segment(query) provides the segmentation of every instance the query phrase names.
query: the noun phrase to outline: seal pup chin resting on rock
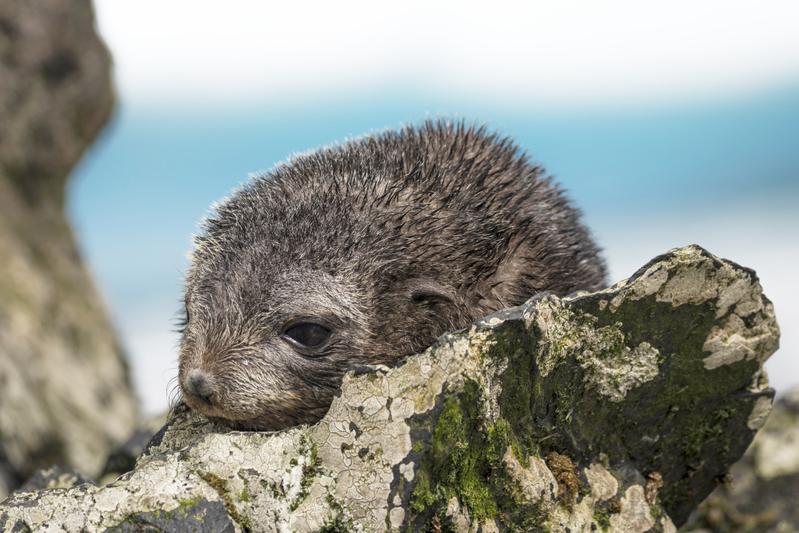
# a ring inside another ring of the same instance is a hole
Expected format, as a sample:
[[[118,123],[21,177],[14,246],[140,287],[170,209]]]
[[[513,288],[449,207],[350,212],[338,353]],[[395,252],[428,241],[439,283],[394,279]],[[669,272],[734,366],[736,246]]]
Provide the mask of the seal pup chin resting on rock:
[[[318,421],[326,412],[346,371],[367,365],[394,365],[406,356],[422,351],[446,331],[462,328],[491,311],[520,304],[542,290],[564,295],[581,289],[594,290],[605,286],[606,269],[597,247],[562,191],[507,138],[460,123],[437,121],[368,136],[299,156],[250,182],[215,209],[198,236],[185,286],[185,314],[180,347],[179,383],[184,401],[193,409],[242,429],[272,430]]]

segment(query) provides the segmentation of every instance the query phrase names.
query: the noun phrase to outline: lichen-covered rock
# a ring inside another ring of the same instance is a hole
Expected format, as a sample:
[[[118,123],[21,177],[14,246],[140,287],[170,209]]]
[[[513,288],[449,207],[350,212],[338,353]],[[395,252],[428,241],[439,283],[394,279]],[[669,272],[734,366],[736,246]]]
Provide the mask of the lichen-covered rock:
[[[799,532],[799,437],[799,387],[789,391],[778,400],[764,427],[758,434],[742,460],[733,466],[727,479],[702,504],[684,531],[709,531],[721,533]]]
[[[767,387],[761,364],[777,348],[778,330],[771,304],[762,294],[754,272],[716,258],[698,247],[687,247],[656,258],[629,279],[605,291],[562,298],[543,296],[486,318],[467,331],[443,336],[432,348],[394,368],[347,375],[340,393],[321,422],[276,433],[232,432],[189,411],[178,412],[138,461],[134,470],[107,486],[84,485],[68,489],[17,493],[0,506],[0,524],[8,529],[133,530],[145,526],[172,532],[206,520],[216,528],[240,531],[446,531],[586,531],[674,531],[746,449],[769,409],[773,392]]]
[[[64,488],[71,488],[78,485],[88,483],[94,483],[91,479],[76,471],[56,465],[48,468],[42,469],[37,472],[16,490],[20,492],[27,492],[45,489]]]
[[[94,18],[89,0],[2,0],[0,10],[0,499],[40,467],[56,463],[72,466],[89,475],[97,475],[110,448],[129,434],[136,420],[137,410],[120,347],[80,256],[64,211],[64,193],[68,174],[109,117],[113,102],[109,55],[94,30]]]

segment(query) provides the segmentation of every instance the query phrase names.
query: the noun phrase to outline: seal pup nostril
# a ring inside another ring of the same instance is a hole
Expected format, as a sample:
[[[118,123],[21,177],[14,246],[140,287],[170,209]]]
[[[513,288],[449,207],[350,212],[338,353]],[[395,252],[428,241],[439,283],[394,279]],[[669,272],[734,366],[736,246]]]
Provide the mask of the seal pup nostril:
[[[213,388],[211,382],[206,373],[198,369],[192,369],[187,376],[187,386],[188,392],[200,399],[208,404],[212,404]]]

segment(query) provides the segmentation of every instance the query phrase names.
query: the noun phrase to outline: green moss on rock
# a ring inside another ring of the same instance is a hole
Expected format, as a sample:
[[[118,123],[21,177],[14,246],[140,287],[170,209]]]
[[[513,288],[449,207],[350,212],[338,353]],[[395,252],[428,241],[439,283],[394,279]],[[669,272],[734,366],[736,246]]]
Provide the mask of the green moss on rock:
[[[488,481],[492,461],[499,458],[489,456],[489,442],[481,428],[479,388],[474,382],[467,382],[462,393],[446,398],[433,430],[430,448],[423,458],[412,495],[412,508],[417,512],[422,512],[437,505],[444,506],[451,497],[456,496],[476,520],[496,517],[497,510]]]
[[[235,522],[239,524],[244,531],[252,531],[252,525],[248,517],[240,513],[229,490],[227,482],[214,474],[209,472],[202,472],[197,474],[210,486],[215,490],[222,500],[227,511],[230,516]]]

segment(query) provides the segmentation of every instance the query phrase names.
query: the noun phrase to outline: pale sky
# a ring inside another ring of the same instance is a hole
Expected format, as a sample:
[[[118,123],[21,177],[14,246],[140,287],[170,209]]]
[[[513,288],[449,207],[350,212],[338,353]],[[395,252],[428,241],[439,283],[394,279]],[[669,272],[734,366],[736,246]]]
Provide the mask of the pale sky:
[[[726,0],[643,2],[639,0],[534,2],[408,1],[397,3],[367,1],[291,2],[180,0],[96,0],[100,30],[114,52],[121,95],[129,102],[189,104],[198,103],[228,104],[324,96],[330,92],[412,90],[443,93],[456,98],[483,97],[548,105],[566,102],[605,103],[711,97],[794,81],[799,75],[799,1],[779,0],[764,2]]]

